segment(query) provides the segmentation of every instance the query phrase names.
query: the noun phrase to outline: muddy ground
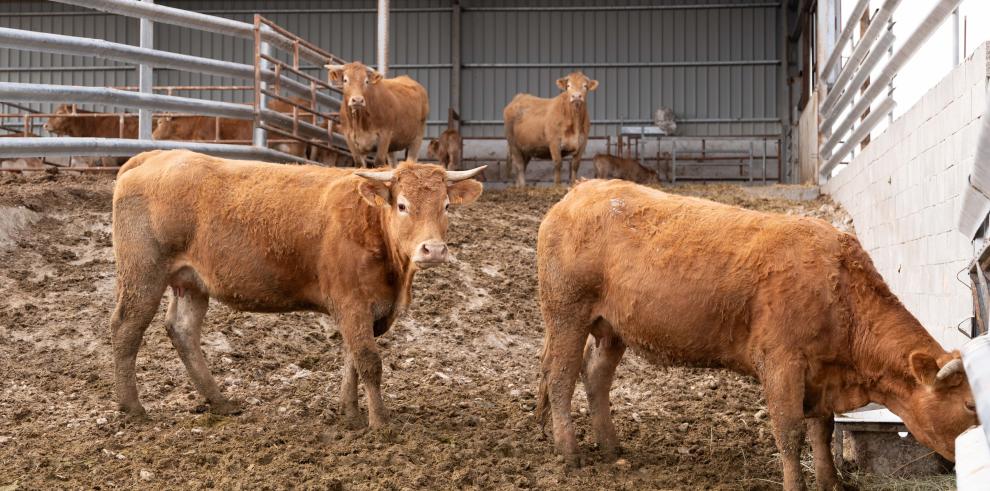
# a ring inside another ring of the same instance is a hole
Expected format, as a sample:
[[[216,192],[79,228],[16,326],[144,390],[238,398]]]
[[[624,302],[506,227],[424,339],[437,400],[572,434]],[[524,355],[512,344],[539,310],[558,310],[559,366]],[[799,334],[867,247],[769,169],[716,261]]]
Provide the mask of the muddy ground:
[[[213,302],[204,327],[204,350],[225,393],[245,402],[246,412],[236,417],[209,416],[163,330],[161,314],[148,330],[138,361],[139,389],[151,421],[136,424],[125,421],[113,403],[108,320],[112,307],[114,275],[110,230],[111,177],[87,176],[0,177],[0,294],[0,489],[84,488],[359,489],[773,489],[779,487],[780,467],[759,388],[753,380],[725,371],[656,368],[629,354],[621,364],[611,398],[625,459],[616,465],[595,459],[583,391],[578,389],[575,408],[583,451],[592,454],[591,465],[567,472],[534,422],[537,357],[542,337],[534,262],[537,224],[564,192],[545,190],[488,192],[475,204],[452,213],[450,242],[457,261],[416,276],[412,309],[379,341],[383,349],[386,402],[392,413],[392,434],[348,429],[337,421],[336,402],[340,379],[341,341],[333,326],[314,314],[246,314]],[[753,208],[820,216],[848,227],[845,216],[824,199],[802,202],[754,197],[731,186],[690,186],[675,190]]]

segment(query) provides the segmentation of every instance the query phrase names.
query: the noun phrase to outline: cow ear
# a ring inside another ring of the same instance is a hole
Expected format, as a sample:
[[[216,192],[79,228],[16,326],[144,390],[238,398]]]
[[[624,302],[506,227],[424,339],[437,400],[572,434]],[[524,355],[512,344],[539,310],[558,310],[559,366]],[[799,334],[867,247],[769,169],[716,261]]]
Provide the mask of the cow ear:
[[[920,351],[915,351],[910,354],[909,359],[912,373],[918,383],[924,385],[934,385],[936,377],[939,367],[935,358],[928,354]]]
[[[483,188],[481,183],[473,179],[468,179],[456,182],[448,185],[448,197],[451,204],[456,205],[468,204],[473,202],[482,194]]]
[[[599,82],[596,80],[590,80],[589,82],[588,89],[589,91],[593,91],[597,89]]]
[[[567,77],[559,78],[556,82],[557,86],[562,90],[566,90],[567,89],[568,79]]]
[[[372,71],[370,75],[370,80],[371,84],[375,84],[379,82],[383,79],[383,75],[379,72],[375,71]]]
[[[367,180],[363,180],[359,184],[359,191],[363,199],[369,204],[373,206],[386,206],[390,201],[390,190],[388,184],[379,181]]]
[[[331,85],[335,86],[339,86],[342,80],[343,72],[341,69],[329,69],[328,74],[329,80]]]

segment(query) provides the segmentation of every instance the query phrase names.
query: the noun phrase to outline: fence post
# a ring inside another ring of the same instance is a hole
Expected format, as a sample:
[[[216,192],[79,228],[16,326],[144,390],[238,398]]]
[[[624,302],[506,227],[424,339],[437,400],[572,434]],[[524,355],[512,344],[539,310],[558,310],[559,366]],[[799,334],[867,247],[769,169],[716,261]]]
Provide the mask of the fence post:
[[[382,76],[386,76],[388,67],[389,17],[389,0],[378,0],[377,19],[377,59],[378,71]]]
[[[139,92],[143,94],[148,94],[152,93],[153,81],[153,66],[146,62],[139,65],[138,69],[139,79]],[[140,20],[140,48],[154,49],[154,22],[146,17]],[[150,140],[152,137],[152,111],[149,109],[139,109],[138,134],[138,138],[144,140]],[[155,0],[141,0],[144,2],[153,4]]]
[[[254,99],[255,119],[255,123],[252,141],[252,145],[256,147],[267,148],[267,132],[261,124],[261,116],[262,110],[266,109],[268,105],[268,97],[265,92],[268,90],[268,84],[262,78],[261,73],[272,70],[271,63],[262,57],[262,55],[273,56],[272,48],[270,44],[262,40],[261,30],[267,27],[261,23],[261,16],[256,13],[254,22],[255,60],[255,95]]]

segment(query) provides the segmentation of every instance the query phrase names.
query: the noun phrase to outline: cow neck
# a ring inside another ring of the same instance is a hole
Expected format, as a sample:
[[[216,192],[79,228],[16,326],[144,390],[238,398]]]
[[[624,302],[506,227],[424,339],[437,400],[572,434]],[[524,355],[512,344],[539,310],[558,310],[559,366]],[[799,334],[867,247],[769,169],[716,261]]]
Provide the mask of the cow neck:
[[[566,91],[557,96],[556,100],[559,107],[566,120],[574,123],[576,132],[580,132],[583,127],[583,123],[587,117],[587,111],[586,102],[582,105],[581,109],[577,109],[573,104],[568,101],[568,95]]]
[[[355,113],[348,109],[344,111],[348,124],[352,130],[359,130],[363,132],[369,131],[372,129],[374,121],[373,122],[368,107],[376,107],[378,95],[378,90],[370,85],[365,91],[364,95],[366,100],[365,107]]]
[[[411,287],[415,271],[411,263],[411,258],[402,252],[401,248],[393,243],[389,231],[391,227],[391,214],[388,207],[379,207],[379,222],[382,228],[382,238],[384,253],[387,257],[387,272],[397,285],[397,296],[392,313],[390,317],[390,322],[401,313],[409,305],[411,298]]]
[[[925,352],[937,359],[946,353],[916,319],[884,285],[875,285],[871,288],[858,291],[854,295],[854,324],[850,332],[855,367],[861,383],[867,391],[871,400],[888,406],[896,413],[905,408],[911,394],[919,387],[910,365],[910,353],[917,351]]]

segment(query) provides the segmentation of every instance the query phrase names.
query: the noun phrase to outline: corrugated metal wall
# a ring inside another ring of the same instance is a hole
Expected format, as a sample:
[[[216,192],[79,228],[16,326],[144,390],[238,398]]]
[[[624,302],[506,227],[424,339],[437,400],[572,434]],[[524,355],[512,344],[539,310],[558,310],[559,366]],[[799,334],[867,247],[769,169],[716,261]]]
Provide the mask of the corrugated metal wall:
[[[469,136],[502,136],[501,109],[519,91],[549,97],[559,92],[553,81],[576,68],[601,81],[600,89],[588,99],[596,135],[616,134],[619,123],[648,124],[657,106],[672,106],[680,119],[683,135],[779,135],[778,86],[780,80],[779,3],[754,0],[620,0],[607,2],[611,10],[599,10],[603,3],[590,0],[549,1],[497,0],[462,0],[461,116],[467,122],[462,131]],[[255,11],[343,58],[373,62],[375,47],[374,0],[328,1],[324,0],[248,1],[216,0],[173,0],[158,3],[250,22]],[[450,0],[392,0],[391,74],[409,74],[429,89],[431,100],[431,136],[444,126],[450,101],[451,53]],[[138,21],[43,1],[0,1],[0,26],[91,37],[137,44]],[[95,58],[0,50],[0,80],[111,86],[137,85],[136,69]],[[158,49],[242,62],[252,61],[252,46],[248,41],[159,24],[155,35]],[[156,70],[156,85],[242,85],[250,82],[171,70]],[[250,94],[188,93],[192,96],[241,101]]]

